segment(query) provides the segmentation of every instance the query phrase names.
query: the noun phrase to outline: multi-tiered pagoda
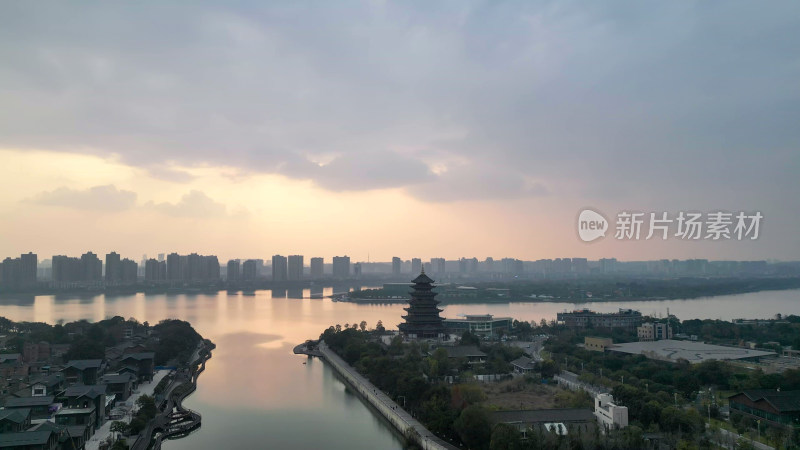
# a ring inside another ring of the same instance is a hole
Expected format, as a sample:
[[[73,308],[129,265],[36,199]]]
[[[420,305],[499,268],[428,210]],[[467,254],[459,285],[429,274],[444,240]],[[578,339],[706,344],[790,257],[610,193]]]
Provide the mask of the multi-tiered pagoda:
[[[445,332],[443,321],[439,314],[442,310],[436,306],[440,303],[434,297],[438,294],[432,291],[434,281],[426,275],[423,268],[419,276],[414,279],[412,289],[410,303],[409,307],[404,308],[408,315],[402,316],[406,323],[399,324],[399,331],[410,338],[423,339],[433,339],[440,338]]]

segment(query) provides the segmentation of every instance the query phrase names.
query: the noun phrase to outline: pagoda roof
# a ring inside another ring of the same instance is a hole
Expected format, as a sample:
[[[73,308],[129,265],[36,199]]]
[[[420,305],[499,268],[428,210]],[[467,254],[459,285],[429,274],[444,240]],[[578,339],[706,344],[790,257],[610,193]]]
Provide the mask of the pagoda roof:
[[[427,276],[423,270],[420,274],[419,276],[412,280],[413,283],[418,284],[430,284],[434,283],[434,280]]]

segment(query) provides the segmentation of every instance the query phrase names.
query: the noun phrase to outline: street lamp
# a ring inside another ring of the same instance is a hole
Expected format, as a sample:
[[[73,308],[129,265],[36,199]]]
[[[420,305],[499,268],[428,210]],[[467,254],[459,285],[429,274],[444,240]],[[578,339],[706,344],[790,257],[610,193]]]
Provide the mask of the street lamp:
[[[760,427],[761,419],[759,419],[756,421],[757,423],[758,439],[760,443]]]

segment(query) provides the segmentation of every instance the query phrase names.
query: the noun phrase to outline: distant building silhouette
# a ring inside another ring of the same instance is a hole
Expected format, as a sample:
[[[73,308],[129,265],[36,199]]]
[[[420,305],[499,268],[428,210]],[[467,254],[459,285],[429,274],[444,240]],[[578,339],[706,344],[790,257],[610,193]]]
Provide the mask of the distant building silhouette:
[[[392,274],[395,275],[400,275],[401,271],[402,262],[401,258],[397,257],[393,257],[392,260]]]
[[[413,258],[411,261],[411,273],[413,274],[417,274],[421,272],[422,270],[422,260],[419,258]]]
[[[279,255],[274,255],[272,258],[272,280],[278,282],[283,281],[287,281],[288,272],[287,263],[287,257]]]
[[[113,284],[121,282],[122,278],[122,273],[121,260],[120,255],[115,252],[110,253],[106,254],[105,261],[105,281],[109,284]]]
[[[240,264],[240,260],[236,259],[237,260],[229,260],[227,264],[227,275],[226,275],[228,283],[234,283],[240,281],[241,275],[240,273],[241,269]]]
[[[310,277],[313,279],[318,279],[323,278],[324,274],[324,259],[321,257],[312,257],[310,260]]]
[[[167,265],[166,261],[157,260],[152,258],[145,261],[145,281],[150,282],[162,282],[167,280]]]
[[[22,254],[19,258],[13,258],[7,257],[0,264],[0,286],[6,289],[28,289],[36,286],[38,273],[38,256],[30,252],[26,254]]]
[[[433,273],[442,275],[446,273],[445,264],[446,262],[444,258],[431,258],[431,272]]]
[[[98,282],[102,280],[102,263],[98,256],[90,251],[81,256],[82,276],[79,281],[94,282]]]
[[[138,263],[131,259],[125,258],[120,262],[122,275],[121,283],[124,285],[131,285],[137,283],[138,279]]]
[[[350,277],[350,258],[347,256],[334,256],[332,265],[333,275],[334,278],[345,279]]]
[[[242,270],[241,277],[242,281],[249,282],[255,281],[258,275],[257,265],[256,260],[250,259],[246,260],[242,266]]]
[[[362,265],[360,262],[353,264],[353,276],[357,278],[361,276],[362,272]]]
[[[298,281],[302,279],[303,275],[304,259],[302,255],[289,255],[288,258],[287,279],[290,281]]]

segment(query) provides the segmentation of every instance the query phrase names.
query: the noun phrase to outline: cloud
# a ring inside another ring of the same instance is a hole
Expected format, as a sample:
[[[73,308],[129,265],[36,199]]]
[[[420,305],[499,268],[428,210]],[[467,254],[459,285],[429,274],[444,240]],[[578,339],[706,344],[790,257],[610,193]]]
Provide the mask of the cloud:
[[[226,205],[215,201],[200,190],[193,190],[182,196],[180,200],[176,203],[157,203],[149,202],[146,206],[164,214],[175,217],[206,218],[212,218],[226,215]]]
[[[432,181],[409,188],[409,192],[415,197],[423,201],[438,202],[449,202],[463,200],[476,201],[498,199],[512,199],[524,197],[534,197],[548,194],[548,189],[542,184],[517,173],[486,165],[470,164],[461,164],[447,169],[435,177]]]
[[[64,207],[85,210],[116,212],[132,208],[136,204],[137,194],[131,191],[117,189],[114,185],[106,185],[93,187],[83,190],[77,190],[64,187],[51,191],[40,193],[28,201],[43,205]]]
[[[744,190],[775,205],[796,204],[796,173],[800,168],[800,92],[796,80],[800,78],[800,41],[794,36],[800,24],[800,3],[785,1],[756,10],[746,2],[645,2],[638,5],[560,1],[511,3],[495,2],[375,2],[318,5],[235,2],[223,5],[200,2],[159,5],[158,14],[138,4],[68,5],[55,1],[43,7],[39,1],[0,5],[0,57],[5,63],[0,75],[0,146],[113,154],[162,178],[186,182],[188,175],[172,173],[168,167],[219,166],[312,180],[319,186],[332,191],[405,188],[418,198],[421,186],[439,201],[538,195],[546,185],[551,195],[564,195],[563,186],[578,193],[619,192],[621,201],[634,196],[677,200],[704,196],[712,200]],[[462,160],[465,168],[437,175],[429,171],[431,157]],[[484,183],[484,190],[465,183],[465,179]],[[716,170],[722,160],[727,171]]]

